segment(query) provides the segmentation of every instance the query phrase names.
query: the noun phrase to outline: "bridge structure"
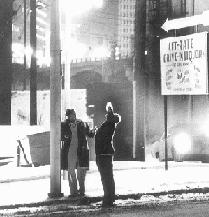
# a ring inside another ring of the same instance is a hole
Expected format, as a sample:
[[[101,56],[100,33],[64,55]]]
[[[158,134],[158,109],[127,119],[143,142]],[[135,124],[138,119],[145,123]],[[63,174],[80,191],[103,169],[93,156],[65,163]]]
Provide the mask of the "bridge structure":
[[[97,73],[101,76],[103,82],[111,82],[112,78],[112,77],[119,78],[123,77],[125,76],[130,82],[133,78],[133,61],[131,57],[127,57],[125,58],[115,59],[109,58],[93,59],[89,58],[83,59],[76,59],[72,60],[70,68],[70,71],[71,77],[76,76],[78,73],[87,72],[85,71]]]
[[[127,58],[114,59],[113,58],[103,59],[95,59],[75,60],[71,62],[70,72],[71,76],[70,81],[70,85],[72,89],[87,89],[87,113],[93,120],[94,126],[99,126],[104,120],[104,109],[107,101],[113,102],[114,111],[119,113],[123,118],[123,123],[118,126],[117,132],[114,138],[115,140],[116,147],[115,159],[125,160],[132,159],[132,135],[133,127],[132,129],[133,111],[133,102],[132,98],[133,91],[132,87],[133,73],[133,58]]]

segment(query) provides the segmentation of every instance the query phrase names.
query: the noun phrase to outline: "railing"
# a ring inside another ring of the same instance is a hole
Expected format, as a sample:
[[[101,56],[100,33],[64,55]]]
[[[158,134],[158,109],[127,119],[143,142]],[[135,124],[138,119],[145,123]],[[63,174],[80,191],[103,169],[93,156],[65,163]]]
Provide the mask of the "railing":
[[[92,62],[97,62],[106,60],[110,59],[107,57],[105,58],[80,58],[71,60],[71,63],[77,63]]]
[[[88,57],[90,58],[81,58],[73,59],[72,58],[71,63],[78,63],[93,62],[100,62],[108,60],[111,60],[111,57],[98,58],[94,58]],[[117,59],[115,59],[116,61],[119,60],[124,60],[132,57],[130,56],[123,56],[125,57],[121,57]]]

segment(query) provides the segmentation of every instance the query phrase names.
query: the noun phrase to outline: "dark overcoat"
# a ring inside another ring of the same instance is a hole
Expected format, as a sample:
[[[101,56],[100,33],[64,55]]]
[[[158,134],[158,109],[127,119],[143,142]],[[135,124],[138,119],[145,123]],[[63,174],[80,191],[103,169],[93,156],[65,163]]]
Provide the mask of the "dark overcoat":
[[[115,113],[115,114],[108,115],[108,117],[106,121],[102,123],[103,124],[99,127],[95,136],[95,151],[96,155],[113,155],[115,150],[114,151],[113,142],[113,137],[115,132],[116,124],[120,122],[120,117],[119,115]]]
[[[78,164],[76,164],[80,167],[90,168],[89,167],[89,150],[87,140],[87,136],[91,138],[95,137],[94,136],[94,132],[89,129],[89,125],[86,123],[80,120],[76,120],[77,128],[78,146],[77,150]],[[72,133],[68,121],[67,123],[66,121],[61,123],[61,139],[62,143],[61,148],[61,169],[66,170],[68,169],[68,154],[72,137]]]

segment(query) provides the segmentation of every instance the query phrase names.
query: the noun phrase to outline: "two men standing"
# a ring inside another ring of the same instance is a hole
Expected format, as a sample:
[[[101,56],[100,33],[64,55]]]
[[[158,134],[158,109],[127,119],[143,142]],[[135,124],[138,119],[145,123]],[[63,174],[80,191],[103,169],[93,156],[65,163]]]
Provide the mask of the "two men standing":
[[[68,170],[68,177],[70,189],[70,194],[73,196],[85,194],[85,181],[86,171],[89,167],[89,154],[88,150],[87,137],[95,137],[95,143],[96,163],[100,174],[103,187],[104,194],[102,206],[107,207],[113,206],[115,199],[115,184],[113,174],[113,157],[114,153],[113,142],[113,138],[117,124],[120,122],[120,115],[113,113],[113,107],[111,103],[107,103],[106,110],[105,120],[98,129],[90,130],[87,124],[80,120],[76,119],[76,112],[72,109],[66,109],[66,121],[62,122],[61,129],[61,139],[63,143],[61,153],[61,168],[66,170]],[[77,188],[77,178],[80,188],[78,192]],[[76,173],[76,168],[77,170],[77,176]]]

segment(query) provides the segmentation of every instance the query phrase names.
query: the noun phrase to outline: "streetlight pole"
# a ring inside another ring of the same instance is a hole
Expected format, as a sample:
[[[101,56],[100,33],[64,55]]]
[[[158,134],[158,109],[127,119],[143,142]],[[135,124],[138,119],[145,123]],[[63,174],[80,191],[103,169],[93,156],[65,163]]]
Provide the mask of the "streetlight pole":
[[[61,126],[61,56],[60,29],[59,6],[59,0],[54,0],[51,5],[50,26],[51,37],[50,35],[50,54],[51,58],[50,73],[50,192],[48,195],[49,197],[54,198],[64,196],[61,192],[61,171],[60,148]]]

